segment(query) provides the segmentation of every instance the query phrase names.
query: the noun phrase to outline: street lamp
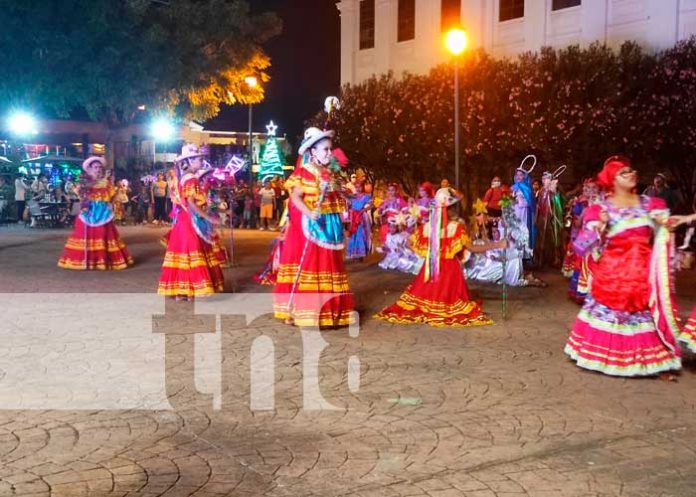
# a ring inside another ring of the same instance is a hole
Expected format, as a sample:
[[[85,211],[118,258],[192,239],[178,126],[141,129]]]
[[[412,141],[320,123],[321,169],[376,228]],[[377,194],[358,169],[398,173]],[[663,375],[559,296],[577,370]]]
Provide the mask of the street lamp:
[[[34,117],[25,112],[16,112],[9,116],[8,121],[8,128],[11,133],[17,136],[25,136],[37,133],[36,126],[36,121]]]
[[[253,157],[252,134],[252,103],[249,103],[248,116],[248,149],[249,153],[250,173],[250,179],[253,184]],[[245,78],[245,82],[250,90],[252,90],[256,88],[258,84],[257,78],[253,76],[249,76]]]
[[[156,141],[167,142],[175,135],[175,128],[171,121],[164,117],[160,117],[151,123],[150,130],[153,140],[153,169],[156,164]]]
[[[447,49],[454,58],[454,131],[455,153],[455,189],[460,190],[460,180],[459,171],[460,153],[459,96],[459,58],[466,49],[468,40],[466,31],[460,28],[454,28],[447,32],[445,36],[445,45]],[[469,182],[466,183],[466,198],[467,204],[470,200],[470,191]]]

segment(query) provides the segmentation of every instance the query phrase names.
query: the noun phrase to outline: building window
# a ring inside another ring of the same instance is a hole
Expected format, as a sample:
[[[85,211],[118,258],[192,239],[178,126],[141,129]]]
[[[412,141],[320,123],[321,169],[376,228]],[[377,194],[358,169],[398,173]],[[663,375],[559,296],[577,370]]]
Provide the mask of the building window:
[[[415,0],[398,0],[398,15],[397,40],[399,42],[415,39]]]
[[[524,0],[499,0],[499,22],[520,18],[524,17]]]
[[[441,0],[441,27],[442,31],[446,31],[452,28],[461,26],[461,0]]]
[[[581,0],[552,0],[552,11],[554,11],[577,6],[581,5]]]
[[[360,0],[359,22],[360,26],[359,43],[360,50],[374,48],[375,42],[375,0]]]

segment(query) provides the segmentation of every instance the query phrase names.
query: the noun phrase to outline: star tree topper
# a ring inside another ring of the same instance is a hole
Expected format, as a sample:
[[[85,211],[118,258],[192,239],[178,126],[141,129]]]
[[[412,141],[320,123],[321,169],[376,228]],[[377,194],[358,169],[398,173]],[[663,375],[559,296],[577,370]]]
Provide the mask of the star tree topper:
[[[267,130],[267,134],[270,136],[276,136],[276,131],[278,127],[279,126],[275,125],[272,119],[268,125],[266,125]]]

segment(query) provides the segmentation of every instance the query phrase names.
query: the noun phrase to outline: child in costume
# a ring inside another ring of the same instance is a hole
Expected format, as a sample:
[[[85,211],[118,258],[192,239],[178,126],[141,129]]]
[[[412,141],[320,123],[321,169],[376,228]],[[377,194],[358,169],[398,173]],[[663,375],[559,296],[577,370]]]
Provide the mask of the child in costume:
[[[419,257],[409,246],[410,233],[407,228],[411,225],[415,225],[415,219],[402,213],[391,217],[389,220],[389,231],[385,243],[377,251],[385,254],[384,258],[378,264],[380,268],[387,270],[395,270],[414,274],[418,274],[423,263],[423,258]]]
[[[279,221],[279,234],[272,242],[271,251],[264,267],[261,271],[252,276],[253,281],[262,285],[275,285],[277,281],[277,275],[280,264],[280,258],[283,248],[284,241],[288,223],[288,213],[286,205]]]
[[[502,248],[506,246],[505,241],[479,246],[472,246],[462,224],[455,220],[448,221],[448,216],[456,216],[456,209],[451,209],[448,213],[448,207],[455,205],[460,200],[451,196],[449,188],[442,188],[435,194],[435,206],[430,215],[429,221],[422,225],[413,236],[414,248],[416,252],[424,257],[425,261],[418,275],[394,304],[380,311],[375,317],[392,323],[407,324],[421,323],[433,326],[471,326],[492,324],[491,320],[484,314],[478,303],[470,300],[467,286],[461,268],[459,258],[465,249],[474,252],[481,252],[495,248]]]
[[[599,186],[591,179],[584,181],[582,194],[575,199],[570,208],[570,219],[571,223],[568,246],[565,257],[563,275],[569,277],[568,295],[570,299],[582,305],[589,290],[591,267],[593,261],[592,252],[588,251],[582,256],[576,252],[574,247],[583,224],[583,216],[588,207],[599,201]]]
[[[372,225],[370,212],[372,208],[372,196],[364,191],[364,184],[362,181],[355,179],[351,186],[354,192],[347,197],[350,205],[349,214],[349,236],[347,244],[346,258],[350,260],[356,259],[361,260],[372,252]]]
[[[554,172],[544,172],[542,176],[542,187],[537,193],[535,218],[537,234],[536,239],[536,246],[534,250],[535,265],[539,268],[549,265],[558,268],[561,264],[561,253],[563,245],[563,236],[564,206],[563,197],[558,190],[558,179],[566,168],[563,164]]]
[[[185,144],[176,162],[180,178],[178,182],[178,198],[180,202],[176,214],[175,223],[169,235],[157,294],[171,296],[185,300],[224,291],[224,278],[221,267],[222,256],[218,255],[216,248],[217,236],[214,230],[214,225],[219,223],[219,219],[208,212],[206,195],[202,192],[197,174],[202,166],[202,154],[195,145]]]
[[[533,191],[530,175],[536,164],[536,157],[533,155],[527,155],[516,170],[514,178],[514,182],[511,188],[514,200],[514,212],[520,223],[526,225],[528,234],[527,244],[523,258],[525,259],[532,259],[536,238],[536,226],[534,221],[535,205],[535,195]],[[528,170],[523,167],[525,163],[530,157],[534,161],[532,165]]]
[[[628,158],[613,155],[606,161],[597,181],[608,196],[605,200],[588,207],[583,217],[582,229],[575,242],[576,249],[581,256],[588,251],[597,252],[597,263],[593,266],[591,289],[576,320],[565,347],[565,352],[579,367],[617,376],[645,376],[659,374],[667,379],[674,379],[668,372],[681,369],[680,342],[696,353],[696,333],[679,329],[672,284],[670,258],[670,235],[665,225],[670,212],[662,199],[640,196],[635,193],[638,177]]]
[[[382,201],[377,209],[377,214],[380,225],[380,240],[383,245],[386,241],[386,239],[389,229],[389,219],[403,212],[408,209],[408,205],[399,192],[399,186],[395,183],[391,183],[387,185],[386,198]]]
[[[58,264],[62,269],[83,270],[121,270],[133,265],[133,260],[114,223],[114,216],[112,201],[116,191],[113,184],[106,176],[107,164],[102,157],[90,157],[83,162],[84,179],[76,189],[82,202],[82,210],[76,218],[73,231],[66,243]]]

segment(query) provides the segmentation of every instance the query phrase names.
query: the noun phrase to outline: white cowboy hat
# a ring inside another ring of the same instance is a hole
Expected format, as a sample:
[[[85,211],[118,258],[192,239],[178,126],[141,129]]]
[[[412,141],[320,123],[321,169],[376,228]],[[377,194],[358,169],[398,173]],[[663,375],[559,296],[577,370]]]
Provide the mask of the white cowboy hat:
[[[97,156],[92,156],[84,160],[82,164],[82,169],[87,173],[89,173],[94,163],[100,163],[104,169],[107,169],[108,167],[106,160],[104,158]]]
[[[451,195],[450,188],[441,188],[437,190],[434,198],[435,200],[435,205],[438,207],[448,207],[457,203],[461,200],[457,197]]]
[[[181,162],[187,159],[204,156],[205,152],[200,150],[195,144],[189,144],[191,143],[182,145],[182,150],[180,156],[176,157],[175,162]]]
[[[304,138],[299,148],[299,154],[302,155],[310,148],[315,144],[321,140],[327,138],[332,138],[335,136],[335,132],[332,130],[323,131],[318,128],[314,127],[310,127],[305,130],[304,134]]]

